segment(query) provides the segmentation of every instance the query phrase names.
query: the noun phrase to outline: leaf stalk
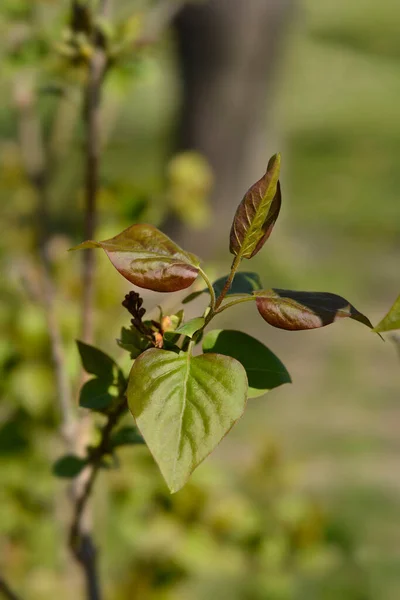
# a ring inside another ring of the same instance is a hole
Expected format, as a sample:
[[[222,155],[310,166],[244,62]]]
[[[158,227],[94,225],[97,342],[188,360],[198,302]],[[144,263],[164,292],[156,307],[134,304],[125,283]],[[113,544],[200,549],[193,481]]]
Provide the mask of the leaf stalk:
[[[231,270],[228,278],[221,292],[216,301],[213,313],[216,312],[224,299],[229,290],[231,286],[236,273],[240,265],[241,257],[237,255],[234,260],[232,264]]]
[[[202,277],[204,280],[208,288],[210,294],[211,300],[210,304],[211,312],[215,311],[216,299],[215,291],[211,282],[207,275],[203,269],[199,268],[199,272]]]
[[[218,314],[229,308],[242,303],[256,300],[256,298],[257,297],[248,295],[249,296],[242,297],[235,300],[224,305],[217,310],[215,314]]]

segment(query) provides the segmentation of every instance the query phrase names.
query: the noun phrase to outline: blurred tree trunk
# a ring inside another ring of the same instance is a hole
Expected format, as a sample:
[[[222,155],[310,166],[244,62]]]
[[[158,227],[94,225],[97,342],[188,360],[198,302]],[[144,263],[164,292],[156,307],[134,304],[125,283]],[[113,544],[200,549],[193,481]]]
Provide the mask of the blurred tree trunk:
[[[189,4],[179,14],[175,23],[176,27],[183,82],[183,109],[178,142],[178,149],[195,149],[204,154],[214,168],[216,183],[212,199],[214,220],[210,229],[199,233],[188,231],[176,222],[168,224],[170,233],[192,250],[208,256],[219,247],[217,236],[224,231],[228,232],[235,209],[245,191],[265,170],[269,154],[277,149],[268,137],[267,117],[285,31],[295,0],[209,0],[196,4]]]

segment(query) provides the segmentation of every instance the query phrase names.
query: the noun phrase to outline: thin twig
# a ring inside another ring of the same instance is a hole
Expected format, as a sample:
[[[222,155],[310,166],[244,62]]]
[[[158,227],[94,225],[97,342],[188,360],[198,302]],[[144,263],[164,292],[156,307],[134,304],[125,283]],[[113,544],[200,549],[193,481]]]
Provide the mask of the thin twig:
[[[7,600],[21,600],[21,598],[13,591],[5,580],[1,575],[0,577],[0,594]]]
[[[85,206],[84,229],[85,239],[94,239],[97,222],[97,200],[99,185],[99,173],[101,146],[100,131],[100,119],[101,91],[108,64],[107,56],[98,36],[96,29],[93,33],[93,53],[89,60],[84,103],[84,120],[86,132],[86,142],[85,153],[86,157],[85,184],[85,191],[86,201]],[[83,289],[81,335],[82,340],[88,343],[92,343],[94,334],[93,311],[94,298],[95,254],[91,249],[83,254],[83,269],[82,273]],[[112,9],[112,0],[101,0],[98,11],[98,15],[104,18],[110,18]]]
[[[99,185],[99,173],[101,146],[100,131],[100,111],[102,86],[107,69],[108,61],[100,33],[95,29],[92,35],[92,54],[88,62],[87,80],[84,97],[85,152],[86,161],[85,174],[85,205],[84,228],[85,239],[94,239],[97,221],[97,200]],[[97,565],[97,552],[90,531],[90,521],[88,512],[84,510],[88,502],[94,481],[97,475],[98,468],[92,467],[92,471],[85,470],[73,485],[73,497],[75,504],[75,512],[71,529],[70,544],[75,557],[82,568],[86,583],[88,600],[100,600],[101,594]],[[95,254],[90,250],[83,254],[82,279],[83,290],[81,320],[81,339],[87,343],[92,343],[94,336],[94,304],[95,288],[94,284],[95,272]],[[81,420],[76,440],[78,451],[84,450],[92,425],[90,413]],[[111,0],[102,0],[100,8],[99,16],[107,17],[111,8]]]
[[[90,60],[88,71],[88,78],[85,95],[84,120],[86,128],[86,161],[85,188],[86,200],[84,229],[85,239],[94,239],[97,221],[97,213],[96,208],[99,183],[99,163],[101,147],[100,136],[100,111],[101,87],[105,74],[107,62],[106,56],[102,48],[96,48]],[[89,250],[83,254],[83,270],[82,275],[83,283],[82,328],[82,340],[90,344],[93,340],[93,311],[94,289],[95,257],[93,250]]]
[[[36,191],[38,204],[36,213],[37,227],[37,244],[42,284],[42,300],[46,315],[52,358],[56,380],[56,386],[61,416],[61,431],[69,450],[73,449],[74,441],[75,419],[71,398],[71,392],[59,325],[56,316],[55,303],[55,292],[52,277],[51,261],[49,255],[50,232],[48,210],[48,190],[49,176],[45,150],[39,121],[35,109],[35,98],[30,85],[17,80],[14,96],[16,108],[18,112],[19,140],[25,171],[28,178]]]
[[[103,457],[110,452],[110,440],[113,429],[126,410],[127,405],[125,397],[112,413],[108,416],[108,420],[102,429],[99,444],[92,451],[89,475],[78,496],[75,500],[73,521],[70,530],[70,535],[69,539],[71,549],[77,561],[82,565],[85,575],[87,590],[87,596],[89,600],[99,600],[101,596],[99,580],[97,573],[97,551],[84,519],[85,514],[91,495],[93,487],[101,468]]]
[[[79,535],[83,515],[91,494],[94,483],[100,470],[103,457],[109,452],[109,444],[112,432],[120,419],[126,411],[127,407],[125,396],[117,407],[108,417],[106,424],[102,427],[99,444],[92,450],[91,459],[90,474],[80,496],[77,499],[75,504],[73,521],[71,526],[70,539],[71,545],[74,549]]]
[[[61,423],[60,430],[68,450],[73,450],[75,446],[75,438],[76,420],[71,400],[71,388],[65,361],[64,351],[58,322],[55,309],[55,292],[53,282],[51,277],[47,255],[47,247],[45,246],[41,252],[43,268],[43,293],[44,303],[46,310],[47,324],[50,340],[52,355],[52,359],[56,380],[57,394],[59,402],[61,417]]]

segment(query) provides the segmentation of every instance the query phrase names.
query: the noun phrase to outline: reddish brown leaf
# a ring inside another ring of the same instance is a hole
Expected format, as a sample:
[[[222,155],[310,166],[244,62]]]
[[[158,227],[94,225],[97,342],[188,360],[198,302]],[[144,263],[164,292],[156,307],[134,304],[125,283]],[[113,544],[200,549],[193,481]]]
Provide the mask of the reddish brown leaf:
[[[280,169],[280,155],[276,154],[270,160],[265,175],[248,190],[238,207],[233,222],[230,235],[230,252],[234,255],[249,259],[258,253],[271,234],[274,225],[278,217],[281,205],[281,195],[280,184],[278,180]]]
[[[358,311],[344,298],[335,294],[319,292],[308,292],[274,289],[254,292],[259,313],[269,324],[275,327],[288,330],[303,330],[323,327],[332,323],[339,319],[348,317],[359,321],[372,329],[372,325],[367,317]]]
[[[185,289],[191,285],[197,277],[199,270],[199,259],[192,254],[184,251],[164,234],[152,225],[138,224],[128,228],[113,238],[99,242],[89,240],[72,249],[103,248],[115,268],[128,280],[139,287],[159,292],[171,292]]]

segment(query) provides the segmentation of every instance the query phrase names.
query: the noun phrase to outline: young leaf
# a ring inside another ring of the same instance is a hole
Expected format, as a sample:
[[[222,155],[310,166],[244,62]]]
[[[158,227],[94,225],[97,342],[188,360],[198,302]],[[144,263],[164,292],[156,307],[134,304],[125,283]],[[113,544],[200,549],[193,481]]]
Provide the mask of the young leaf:
[[[243,413],[245,407],[247,392],[247,378],[243,366],[231,357],[215,354],[205,354],[195,357],[183,352],[179,354],[165,350],[149,349],[135,361],[130,374],[128,388],[128,403],[138,427],[161,470],[171,492],[176,492],[183,486],[193,471],[217,445]]]
[[[203,327],[205,323],[205,319],[202,317],[197,317],[190,320],[182,325],[176,329],[173,333],[183,335],[187,337],[192,338],[194,334],[198,331]]]
[[[96,378],[88,381],[81,388],[79,404],[83,408],[101,412],[107,409],[115,399],[115,397],[109,393],[109,382],[102,379]]]
[[[400,329],[400,296],[399,296],[389,311],[376,327],[374,329],[375,332],[385,332]]]
[[[88,463],[86,459],[81,458],[75,455],[70,454],[62,457],[55,462],[53,466],[53,474],[58,477],[63,478],[73,478],[80,474],[80,473]]]
[[[234,294],[252,294],[254,291],[262,289],[262,283],[258,274],[257,273],[240,271],[236,273],[230,288],[226,294],[226,296]],[[219,296],[229,276],[225,276],[216,280],[212,285],[214,289],[216,297]],[[189,303],[203,293],[209,293],[209,289],[207,287],[202,290],[194,292],[182,300],[183,304]]]
[[[130,353],[130,357],[134,359],[142,353],[146,349],[150,346],[150,341],[141,334],[133,325],[130,329],[123,327],[121,329],[121,335],[117,342],[118,346]]]
[[[126,426],[121,428],[113,433],[110,440],[110,444],[111,448],[119,447],[125,445],[136,445],[145,443],[142,437],[136,428],[130,426]]]
[[[280,165],[280,155],[276,154],[270,159],[265,175],[250,188],[239,205],[234,218],[230,234],[230,252],[238,257],[250,259],[260,250],[270,235],[278,217],[281,205],[281,194],[279,181]]]
[[[83,367],[86,372],[97,376],[100,380],[109,382],[110,384],[114,379],[114,369],[119,369],[114,361],[114,360],[98,348],[77,340],[77,344]]]
[[[182,323],[184,319],[184,312],[182,309],[175,314],[162,316],[160,318],[161,327],[162,331],[175,331]]]
[[[275,327],[288,330],[304,330],[318,328],[328,325],[339,319],[349,317],[362,323],[371,328],[372,324],[366,316],[361,313],[344,298],[335,294],[318,292],[301,292],[288,290],[272,289],[270,290],[254,292],[259,313],[269,324]]]
[[[183,335],[191,339],[197,331],[198,331],[203,327],[205,323],[205,319],[202,317],[197,317],[190,320],[179,327],[175,330],[166,331],[163,337],[167,344],[176,344],[178,341],[180,336]]]
[[[270,390],[286,383],[291,383],[291,378],[282,362],[266,346],[256,339],[243,332],[232,330],[213,330],[206,334],[203,341],[203,350],[205,353],[214,352],[232,357],[239,361],[244,367],[247,374],[249,387],[248,394],[248,398],[254,398],[262,395]]]
[[[159,292],[171,292],[185,289],[191,285],[197,277],[199,270],[199,259],[194,255],[183,250],[163,233],[153,226],[144,224],[137,224],[128,228],[113,238],[99,242],[89,240],[71,249],[103,248],[115,268],[130,282],[139,287]]]

